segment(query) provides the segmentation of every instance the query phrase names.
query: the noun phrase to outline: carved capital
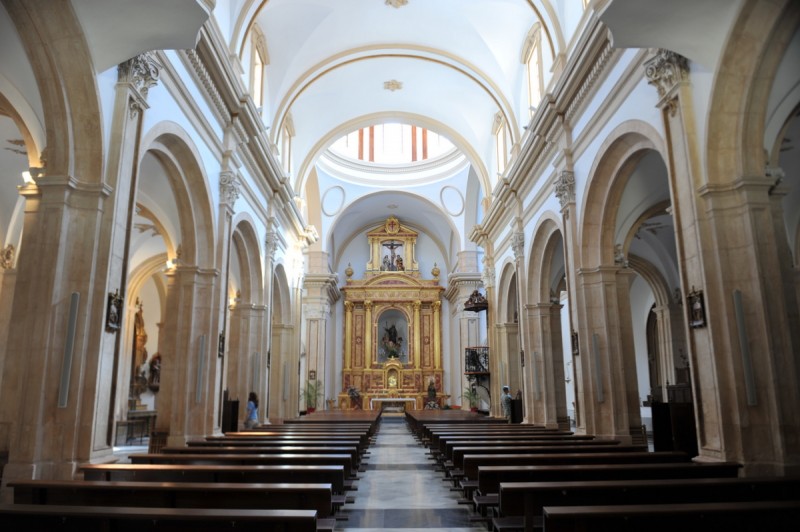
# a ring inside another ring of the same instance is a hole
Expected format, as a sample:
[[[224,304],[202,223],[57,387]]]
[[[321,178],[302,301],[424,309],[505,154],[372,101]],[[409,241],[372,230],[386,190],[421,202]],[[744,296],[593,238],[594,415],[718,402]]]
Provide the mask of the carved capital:
[[[520,231],[512,233],[512,239],[511,243],[514,254],[515,260],[519,261],[524,258],[524,253],[525,239],[524,232],[518,232]]]
[[[562,210],[566,208],[569,203],[575,203],[575,179],[574,172],[566,170],[563,170],[559,175],[554,185],[554,193],[560,202]]]
[[[118,65],[118,81],[121,83],[130,83],[143,99],[147,98],[149,89],[157,84],[163,66],[156,60],[154,52],[145,52]]]
[[[240,194],[240,184],[237,177],[231,172],[222,172],[220,175],[220,202],[229,206],[232,208]]]
[[[650,84],[656,87],[660,98],[659,107],[666,107],[673,116],[676,109],[675,98],[670,95],[680,83],[688,81],[689,72],[688,59],[674,52],[660,48],[654,57],[645,62],[645,74]]]
[[[271,261],[274,260],[278,244],[278,235],[275,231],[270,231],[266,233],[265,240],[265,252],[267,256]]]
[[[350,301],[346,301],[345,300],[344,305],[345,312],[352,312],[354,304]]]

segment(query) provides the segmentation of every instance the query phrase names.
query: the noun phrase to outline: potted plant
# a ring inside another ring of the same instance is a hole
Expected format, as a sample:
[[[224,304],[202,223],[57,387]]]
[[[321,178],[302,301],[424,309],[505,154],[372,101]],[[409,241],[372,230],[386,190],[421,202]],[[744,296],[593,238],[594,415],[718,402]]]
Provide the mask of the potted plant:
[[[469,402],[470,409],[472,412],[476,412],[478,408],[480,401],[480,396],[476,388],[468,388],[460,397],[464,399]]]
[[[322,384],[318,381],[314,380],[307,380],[305,388],[301,390],[302,397],[304,398],[306,405],[306,410],[308,414],[312,413],[316,410],[319,398],[323,396]]]

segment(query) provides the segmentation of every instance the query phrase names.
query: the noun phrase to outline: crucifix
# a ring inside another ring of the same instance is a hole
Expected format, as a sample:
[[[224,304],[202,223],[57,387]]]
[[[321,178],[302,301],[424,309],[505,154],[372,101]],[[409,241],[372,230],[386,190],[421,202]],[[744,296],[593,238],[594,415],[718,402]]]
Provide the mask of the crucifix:
[[[403,243],[399,241],[391,240],[382,244],[382,245],[390,250],[390,256],[384,256],[383,265],[382,270],[387,271],[395,271],[402,268],[397,267],[398,263],[397,262],[398,258],[395,250],[402,247]],[[400,259],[400,264],[402,264],[402,259]]]

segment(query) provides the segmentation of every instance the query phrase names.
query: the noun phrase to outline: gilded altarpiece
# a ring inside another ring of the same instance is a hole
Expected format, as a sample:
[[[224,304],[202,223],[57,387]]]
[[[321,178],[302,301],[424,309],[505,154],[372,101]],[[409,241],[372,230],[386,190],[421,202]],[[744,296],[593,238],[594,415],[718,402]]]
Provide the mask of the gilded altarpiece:
[[[393,215],[382,225],[368,233],[370,256],[363,279],[352,279],[352,269],[348,269],[346,283],[341,289],[344,296],[344,338],[343,391],[339,398],[340,408],[380,409],[387,404],[422,409],[433,399],[440,407],[447,398],[443,393],[441,299],[444,288],[439,285],[438,269],[434,268],[433,279],[421,279],[415,255],[417,233],[401,224]],[[348,393],[350,389],[358,390],[360,404],[354,405]]]

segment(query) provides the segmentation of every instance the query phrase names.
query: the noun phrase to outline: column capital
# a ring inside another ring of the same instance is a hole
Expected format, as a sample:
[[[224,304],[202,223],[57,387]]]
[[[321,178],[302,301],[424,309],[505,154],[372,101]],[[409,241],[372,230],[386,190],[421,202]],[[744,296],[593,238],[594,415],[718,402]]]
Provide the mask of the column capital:
[[[654,57],[644,63],[646,76],[648,83],[656,87],[660,100],[657,107],[667,108],[673,116],[677,107],[673,93],[678,86],[684,82],[688,81],[689,75],[689,66],[686,58],[674,52],[664,49],[659,49]]]
[[[150,88],[157,85],[160,74],[163,67],[156,59],[154,52],[145,52],[119,64],[118,67],[118,82],[125,83],[130,83],[136,91],[140,93],[142,97],[146,99]]]
[[[225,171],[220,173],[220,203],[226,205],[232,209],[240,194],[240,182],[236,175],[233,172]]]
[[[574,172],[567,170],[562,170],[556,179],[554,186],[554,192],[560,203],[563,211],[570,203],[575,203],[575,179]]]
[[[511,243],[514,255],[515,261],[520,261],[524,259],[525,240],[525,236],[524,232],[520,231],[515,231],[512,235],[511,239]]]

